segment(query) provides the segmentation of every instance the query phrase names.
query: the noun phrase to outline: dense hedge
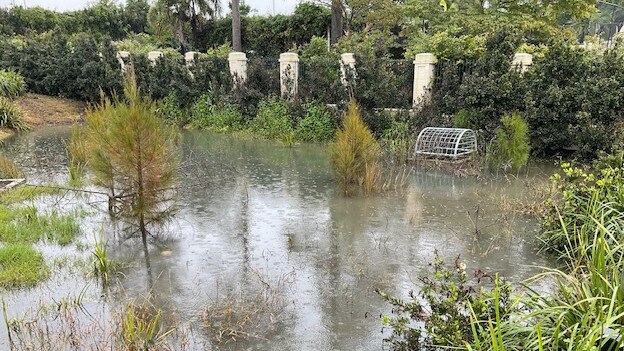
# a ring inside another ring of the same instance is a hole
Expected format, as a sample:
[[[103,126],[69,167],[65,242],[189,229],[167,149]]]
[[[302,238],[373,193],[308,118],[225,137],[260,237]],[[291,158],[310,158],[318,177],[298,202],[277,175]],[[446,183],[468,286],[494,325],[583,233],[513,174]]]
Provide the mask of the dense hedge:
[[[562,42],[552,42],[544,56],[536,56],[532,67],[523,76],[510,65],[518,43],[512,34],[499,33],[488,40],[485,51],[477,61],[443,61],[438,64],[430,108],[434,114],[455,117],[447,119],[437,119],[438,123],[481,130],[486,141],[493,137],[503,115],[520,111],[528,123],[533,153],[540,156],[549,156],[563,152],[576,151],[581,157],[592,158],[600,151],[610,151],[615,143],[621,142],[621,126],[624,116],[624,56],[621,46],[602,53],[587,50]]]

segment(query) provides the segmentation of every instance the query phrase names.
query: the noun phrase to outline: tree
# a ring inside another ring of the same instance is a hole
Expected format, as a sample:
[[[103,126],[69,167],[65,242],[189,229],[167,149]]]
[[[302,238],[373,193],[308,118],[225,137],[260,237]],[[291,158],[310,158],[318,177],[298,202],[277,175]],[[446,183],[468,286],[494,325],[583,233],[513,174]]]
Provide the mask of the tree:
[[[165,24],[168,24],[177,38],[182,52],[187,51],[187,44],[185,32],[186,26],[190,26],[194,38],[198,35],[199,23],[202,18],[209,17],[215,18],[221,11],[219,0],[156,0],[150,10],[150,20],[152,28]]]
[[[239,0],[232,0],[231,3],[232,27],[232,41],[233,51],[238,52],[242,52],[241,33],[241,15],[240,11]]]
[[[331,0],[331,22],[330,39],[330,43],[333,44],[337,42],[339,38],[343,36],[343,22],[342,24],[343,16],[343,4],[341,0]]]
[[[123,10],[124,20],[129,27],[130,30],[135,33],[142,33],[146,31],[148,27],[148,20],[147,16],[149,11],[149,3],[145,0],[127,0],[125,6]]]
[[[87,113],[86,124],[82,133],[75,133],[76,137],[86,141],[86,166],[93,171],[96,183],[109,189],[109,209],[116,208],[122,217],[136,221],[144,246],[147,246],[148,224],[162,220],[172,213],[172,186],[177,167],[176,136],[174,130],[163,124],[156,114],[155,105],[150,98],[141,96],[132,72],[124,83],[124,98],[115,95],[112,100],[104,97],[102,101]]]

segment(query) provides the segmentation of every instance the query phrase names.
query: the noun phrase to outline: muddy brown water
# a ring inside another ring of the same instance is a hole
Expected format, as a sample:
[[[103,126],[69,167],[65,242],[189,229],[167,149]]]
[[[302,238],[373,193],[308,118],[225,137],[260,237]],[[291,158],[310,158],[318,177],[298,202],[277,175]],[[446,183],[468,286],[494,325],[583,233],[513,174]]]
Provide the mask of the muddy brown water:
[[[107,315],[129,298],[150,296],[152,302],[190,331],[193,349],[263,350],[381,350],[383,335],[379,316],[390,311],[374,290],[379,289],[404,297],[410,289],[418,288],[418,277],[425,274],[436,250],[449,261],[460,255],[470,269],[497,272],[510,281],[519,282],[538,272],[540,266],[554,266],[553,258],[537,253],[537,223],[531,219],[503,212],[503,201],[521,196],[529,182],[546,179],[553,167],[532,167],[527,175],[489,179],[459,178],[439,172],[415,170],[404,189],[377,196],[346,198],[337,188],[331,173],[325,147],[318,145],[299,145],[289,148],[277,143],[184,130],[181,144],[183,159],[179,196],[179,212],[171,222],[155,233],[159,237],[149,248],[150,268],[146,267],[142,249],[138,242],[126,239],[104,213],[105,205],[97,196],[74,196],[65,193],[38,201],[39,206],[69,209],[79,206],[90,214],[82,220],[80,244],[66,247],[38,244],[54,268],[51,278],[35,288],[4,293],[10,318],[26,315],[38,306],[80,295],[85,308]],[[67,179],[67,160],[62,142],[70,136],[68,127],[51,127],[19,136],[6,144],[4,150],[22,166],[30,184],[65,183]],[[261,325],[249,340],[216,344],[214,334],[203,329],[202,314],[207,306],[218,306],[230,297],[251,304],[259,297],[276,309],[267,308],[253,317]],[[111,290],[105,291],[87,274],[89,264],[70,264],[77,259],[88,262],[93,241],[99,235],[109,244],[109,255],[125,264]],[[6,332],[0,334],[0,349],[6,349]]]

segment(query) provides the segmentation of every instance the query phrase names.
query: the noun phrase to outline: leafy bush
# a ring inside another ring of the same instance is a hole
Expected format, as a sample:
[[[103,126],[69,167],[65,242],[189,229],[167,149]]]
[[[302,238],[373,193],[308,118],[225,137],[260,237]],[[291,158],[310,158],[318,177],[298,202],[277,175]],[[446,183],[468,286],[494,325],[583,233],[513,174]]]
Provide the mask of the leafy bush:
[[[353,186],[362,184],[367,168],[376,166],[380,153],[380,147],[373,135],[362,120],[360,110],[356,102],[353,99],[349,104],[345,115],[343,119],[343,124],[342,128],[338,130],[335,141],[329,147],[331,165],[341,185],[348,194]]]
[[[243,117],[237,107],[232,105],[226,105],[220,106],[212,103],[210,95],[205,94],[200,97],[191,108],[191,124],[193,127],[206,129],[218,132],[225,132],[241,130],[243,127]]]
[[[180,125],[183,125],[187,123],[189,119],[188,117],[188,113],[182,109],[175,93],[171,93],[163,99],[158,102],[156,112],[164,119],[169,122]]]
[[[414,65],[412,60],[395,60],[387,58],[381,58],[371,57],[364,55],[356,55],[356,66],[353,79],[347,79],[347,81],[354,82],[350,86],[353,96],[361,105],[365,109],[370,110],[374,108],[411,108],[413,96],[412,92],[413,90]]]
[[[500,127],[495,131],[496,136],[492,145],[492,161],[494,166],[498,168],[502,167],[517,170],[526,164],[530,153],[530,147],[528,133],[528,128],[527,124],[519,113],[514,113],[502,117]]]
[[[511,300],[511,286],[495,277],[480,271],[476,272],[472,280],[468,279],[465,264],[457,257],[452,267],[448,267],[437,252],[432,266],[433,270],[428,276],[420,278],[423,286],[418,294],[410,290],[410,300],[406,301],[390,296],[383,292],[377,291],[381,297],[393,306],[393,316],[383,316],[382,324],[392,327],[392,335],[385,340],[393,350],[402,351],[428,349],[462,348],[474,341],[474,320],[487,328],[487,320],[494,320],[496,314],[500,322],[508,320],[515,308]],[[483,286],[487,283],[493,283],[494,287],[488,290]]]
[[[13,129],[17,131],[21,131],[26,130],[29,128],[24,118],[22,111],[11,101],[3,97],[0,97],[0,128],[6,128]]]
[[[260,136],[269,139],[282,139],[293,132],[292,120],[289,113],[289,109],[287,103],[283,99],[271,97],[260,101],[257,114],[250,124],[251,130]]]
[[[317,102],[307,103],[304,107],[305,115],[299,122],[295,132],[297,139],[304,141],[324,142],[330,140],[334,137],[337,126],[336,120],[333,114],[324,104]]]
[[[24,79],[20,74],[13,71],[0,70],[0,97],[13,98],[23,94],[26,88],[26,85]]]
[[[526,116],[529,124],[532,143],[537,153],[541,155],[551,155],[565,148],[578,150],[581,156],[588,158],[596,156],[599,151],[609,152],[614,142],[616,122],[624,117],[624,74],[624,55],[616,50],[611,50],[602,55],[563,43],[554,43],[542,59],[537,60],[527,75],[529,90]]]
[[[299,97],[303,100],[317,100],[326,103],[338,104],[346,101],[348,94],[341,80],[340,65],[339,59],[337,55],[325,54],[327,55],[304,58],[300,61],[301,73],[299,84]]]

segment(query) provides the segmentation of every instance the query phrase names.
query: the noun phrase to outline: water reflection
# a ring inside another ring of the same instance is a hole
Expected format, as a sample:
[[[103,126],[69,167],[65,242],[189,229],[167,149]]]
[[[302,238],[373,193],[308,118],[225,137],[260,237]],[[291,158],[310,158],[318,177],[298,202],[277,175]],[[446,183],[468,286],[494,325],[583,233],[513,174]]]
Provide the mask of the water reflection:
[[[380,324],[377,316],[389,309],[374,292],[376,287],[402,296],[417,285],[417,277],[425,272],[436,248],[447,260],[461,255],[471,268],[498,272],[514,281],[522,280],[537,271],[529,265],[550,265],[550,260],[536,254],[534,245],[535,223],[521,218],[508,218],[500,210],[500,196],[515,196],[522,191],[521,181],[462,179],[434,172],[415,172],[404,191],[377,196],[345,198],[335,188],[324,147],[304,144],[291,149],[278,143],[242,139],[185,130],[182,146],[183,162],[180,195],[181,212],[162,231],[161,239],[146,248],[138,241],[111,240],[115,257],[134,263],[122,272],[118,297],[149,297],[151,302],[198,330],[195,336],[209,343],[210,335],[202,332],[201,314],[205,306],[233,292],[251,296],[265,284],[274,284],[284,277],[289,277],[282,292],[288,309],[262,338],[247,342],[229,343],[219,348],[233,350],[262,349],[333,350],[379,350],[381,345]],[[26,169],[30,182],[66,179],[66,160],[61,141],[68,136],[67,129],[54,129],[50,132],[38,131],[19,137],[8,149]],[[107,222],[104,231],[111,236],[119,230]]]

